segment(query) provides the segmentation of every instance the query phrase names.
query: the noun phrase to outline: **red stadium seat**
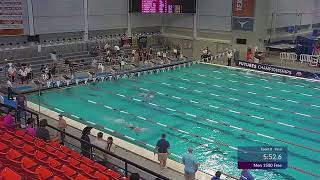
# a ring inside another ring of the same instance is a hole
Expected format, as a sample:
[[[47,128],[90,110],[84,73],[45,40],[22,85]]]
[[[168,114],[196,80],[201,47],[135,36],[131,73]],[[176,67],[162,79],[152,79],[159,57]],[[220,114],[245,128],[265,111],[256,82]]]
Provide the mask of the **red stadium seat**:
[[[120,180],[128,180],[128,178],[124,177]]]
[[[68,158],[68,163],[74,168],[80,170],[82,169],[80,169],[80,165],[81,163],[77,160],[71,157]]]
[[[49,145],[45,145],[45,146],[44,150],[48,153],[52,155],[56,155],[55,154],[56,149]]]
[[[22,178],[19,174],[7,167],[5,168],[1,171],[0,179],[3,180],[21,180]]]
[[[75,151],[71,151],[71,154],[70,155],[75,159],[80,159],[81,158],[81,154]]]
[[[105,172],[107,169],[108,168],[104,166],[99,163],[95,162],[93,165],[93,167],[97,170],[101,172]]]
[[[11,141],[11,145],[12,145],[17,148],[22,149],[23,145],[24,145],[24,141],[21,140],[17,138],[15,138]]]
[[[63,162],[68,162],[68,156],[64,153],[60,151],[56,150],[58,151],[55,151],[55,156],[60,160],[65,161]]]
[[[23,170],[30,174],[36,175],[35,174],[37,173],[34,170],[35,168],[38,164],[32,160],[26,157],[25,157],[21,159],[22,164],[21,165]]]
[[[25,134],[26,134],[25,131],[20,130],[16,130],[15,135],[20,138],[24,138]]]
[[[64,164],[61,168],[61,169],[63,172],[64,176],[65,176],[70,179],[74,179],[71,177],[73,177],[78,173],[76,171],[72,169],[65,165]]]
[[[49,145],[57,149],[60,149],[61,146],[59,142],[55,141],[51,141],[50,140]]]
[[[19,152],[13,149],[10,149],[6,154],[6,158],[10,161],[16,163],[21,163],[22,154]]]
[[[51,179],[54,180],[63,180],[63,179],[57,176],[55,176]]]
[[[35,139],[33,143],[34,143],[34,144],[37,148],[44,149],[46,143],[42,140],[40,139]]]
[[[60,162],[56,160],[51,157],[49,157],[47,161],[48,164],[50,168],[51,168],[56,171],[63,173],[63,171],[61,169],[62,164]]]
[[[73,180],[90,180],[90,179],[80,174]]]
[[[118,173],[110,169],[109,168],[105,174],[112,177],[112,178],[117,179],[121,177],[122,176]]]
[[[88,176],[93,179],[99,179],[99,178],[94,176],[93,174],[95,171],[95,170],[88,166],[82,163],[80,164],[80,168],[82,171],[84,173]]]
[[[34,155],[35,159],[36,159],[41,162],[44,163],[46,163],[48,158],[48,155],[47,155],[41,151],[37,150],[36,150]]]
[[[4,155],[8,152],[9,148],[7,145],[1,142],[0,143],[0,155]]]
[[[83,155],[80,159],[80,161],[89,166],[91,166],[96,162],[84,156]]]
[[[72,151],[71,149],[65,146],[61,146],[60,149],[66,154],[70,155]]]
[[[53,173],[44,167],[42,166],[38,166],[35,171],[37,175],[39,180],[46,180],[53,176]]]
[[[28,143],[32,143],[32,145],[35,139],[34,137],[28,134],[25,134],[25,136],[23,138],[24,141]]]
[[[5,133],[1,135],[1,140],[5,141],[10,143],[11,141],[14,137],[13,135],[7,132],[5,132]]]
[[[95,178],[96,177],[100,179],[98,180],[110,180],[112,179],[102,173],[97,171],[94,173]]]
[[[36,149],[32,146],[28,144],[25,144],[22,149],[23,152],[31,156],[33,156],[35,152]]]

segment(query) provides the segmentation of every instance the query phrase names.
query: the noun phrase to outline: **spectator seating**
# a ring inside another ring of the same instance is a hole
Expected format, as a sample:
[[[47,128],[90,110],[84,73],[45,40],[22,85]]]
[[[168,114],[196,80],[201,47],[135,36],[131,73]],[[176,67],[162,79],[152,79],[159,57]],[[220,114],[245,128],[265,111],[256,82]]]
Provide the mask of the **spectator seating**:
[[[51,179],[58,180],[62,179],[79,180],[105,180],[120,179],[124,180],[128,178],[121,178],[121,175],[115,171],[108,168],[88,158],[87,158],[65,146],[63,146],[56,142],[45,142],[37,138],[32,137],[26,134],[21,129],[14,132],[10,132],[6,130],[0,125],[0,136],[2,137],[0,141],[0,180],[5,180],[36,179],[46,180]]]

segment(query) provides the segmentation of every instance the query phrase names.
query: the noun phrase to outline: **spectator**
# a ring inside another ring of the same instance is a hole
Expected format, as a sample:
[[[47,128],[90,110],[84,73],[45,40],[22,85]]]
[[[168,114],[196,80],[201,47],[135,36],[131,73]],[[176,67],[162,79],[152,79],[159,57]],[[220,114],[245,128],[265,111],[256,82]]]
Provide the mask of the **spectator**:
[[[253,177],[247,169],[243,169],[240,175],[239,180],[254,180],[254,178]]]
[[[103,139],[103,134],[102,132],[98,132],[97,135],[97,139],[96,139],[91,143],[98,147],[102,149],[105,149],[106,147],[106,143]],[[104,157],[104,153],[101,151],[96,149],[95,152],[95,156],[96,154],[99,158]]]
[[[14,131],[15,130],[15,126],[16,126],[14,123],[15,110],[13,109],[9,109],[8,113],[4,118],[4,125],[6,128],[7,129],[11,131]]]
[[[82,139],[81,144],[81,148],[82,152],[80,153],[86,157],[90,158],[91,154],[91,148],[90,141],[90,137],[89,137],[92,127],[88,127],[88,126],[84,128],[82,132],[81,141]]]
[[[231,63],[233,55],[232,51],[228,51],[227,54],[228,62],[227,66],[231,66]]]
[[[175,47],[173,50],[173,51],[175,58],[178,58],[178,51]]]
[[[27,122],[26,133],[34,137],[36,136],[36,132],[33,126],[34,124],[34,119],[32,118],[28,118]]]
[[[12,63],[8,63],[9,66],[8,71],[9,78],[11,78],[11,81],[14,82],[15,80],[16,73],[16,69],[13,65]]]
[[[49,129],[48,131],[46,128],[46,127],[48,124],[46,119],[42,119],[39,124],[39,126],[36,131],[36,137],[41,139],[45,141],[49,141],[50,139]]]
[[[29,74],[27,73],[26,68],[23,68],[19,70],[19,75],[21,80],[21,84],[24,84],[25,79],[26,80],[28,84],[27,75]]]
[[[185,172],[184,177],[185,175],[185,180],[195,180],[195,173],[197,172],[199,164],[198,164],[197,160],[192,154],[193,150],[192,147],[189,147],[188,149],[188,153],[187,153],[183,156],[182,161],[185,166],[184,170]]]
[[[116,146],[115,145],[113,142],[113,138],[112,137],[108,137],[107,140],[107,144],[105,148],[106,151],[113,153],[115,153]],[[109,157],[105,154],[104,158],[106,159]]]
[[[18,113],[17,117],[20,122],[21,118],[22,118],[22,120],[25,115],[25,110],[27,105],[27,101],[26,96],[20,93],[19,93],[17,97],[16,98],[18,109]],[[26,124],[26,122],[22,122],[24,123],[21,123],[22,127],[24,128]]]
[[[30,64],[26,67],[25,71],[26,69],[27,75],[27,79],[29,80],[33,79],[33,74],[32,69]]]
[[[114,48],[119,55],[120,51],[120,47],[116,45],[115,47],[114,45]]]
[[[13,100],[13,86],[10,80],[7,81],[8,95],[8,100]]]
[[[65,134],[65,129],[67,128],[67,124],[64,118],[63,119],[63,115],[60,114],[59,117],[58,125],[57,128],[61,131],[60,133],[60,137],[61,143],[63,146],[64,142],[65,136],[64,132]]]
[[[162,138],[159,140],[158,141],[156,145],[154,154],[158,153],[158,159],[160,163],[160,169],[163,170],[166,166],[166,164],[167,158],[169,154],[168,149],[170,148],[170,144],[169,143],[166,139],[166,135],[164,134],[162,134]]]
[[[140,175],[137,173],[132,173],[130,176],[129,180],[140,180]]]
[[[220,177],[222,173],[219,171],[218,170],[215,174],[214,178],[213,176],[211,180],[221,180]]]

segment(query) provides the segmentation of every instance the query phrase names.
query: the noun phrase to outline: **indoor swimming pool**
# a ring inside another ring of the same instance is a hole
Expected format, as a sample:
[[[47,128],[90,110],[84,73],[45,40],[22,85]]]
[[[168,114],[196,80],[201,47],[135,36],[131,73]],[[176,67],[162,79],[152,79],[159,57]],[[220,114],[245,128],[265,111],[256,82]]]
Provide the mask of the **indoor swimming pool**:
[[[201,164],[200,170],[207,173],[214,174],[216,170],[220,170],[229,175],[237,177],[241,173],[237,168],[237,146],[288,146],[288,168],[284,170],[252,170],[251,173],[258,179],[278,180],[287,179],[320,179],[320,83],[272,75],[225,68],[201,64],[195,64],[190,67],[180,68],[169,71],[112,81],[97,82],[78,86],[45,91],[39,99],[43,106],[81,122],[147,149],[152,150],[162,133],[166,133],[171,146],[171,159],[178,161],[189,146],[194,147],[194,153]],[[38,103],[38,93],[30,94],[29,98],[33,103]]]

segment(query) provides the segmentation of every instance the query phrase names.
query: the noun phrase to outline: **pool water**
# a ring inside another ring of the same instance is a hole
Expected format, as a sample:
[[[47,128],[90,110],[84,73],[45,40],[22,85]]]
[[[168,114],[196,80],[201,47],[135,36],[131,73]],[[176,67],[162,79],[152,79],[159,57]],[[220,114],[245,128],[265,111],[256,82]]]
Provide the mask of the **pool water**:
[[[190,145],[194,148],[194,153],[201,164],[200,170],[214,175],[216,170],[220,170],[229,175],[238,177],[241,171],[237,169],[237,146],[287,146],[289,151],[288,158],[288,168],[284,170],[252,170],[251,172],[256,179],[280,180],[285,179],[319,179],[320,169],[320,84],[315,82],[230,69],[201,64],[197,64],[187,68],[180,68],[175,70],[149,75],[112,81],[106,81],[62,89],[58,89],[44,92],[40,99],[44,106],[58,112],[63,112],[69,114],[71,118],[95,127],[143,147],[151,150],[162,133],[166,133],[171,146],[171,159],[178,161]],[[31,100],[37,103],[37,94],[30,95]]]

